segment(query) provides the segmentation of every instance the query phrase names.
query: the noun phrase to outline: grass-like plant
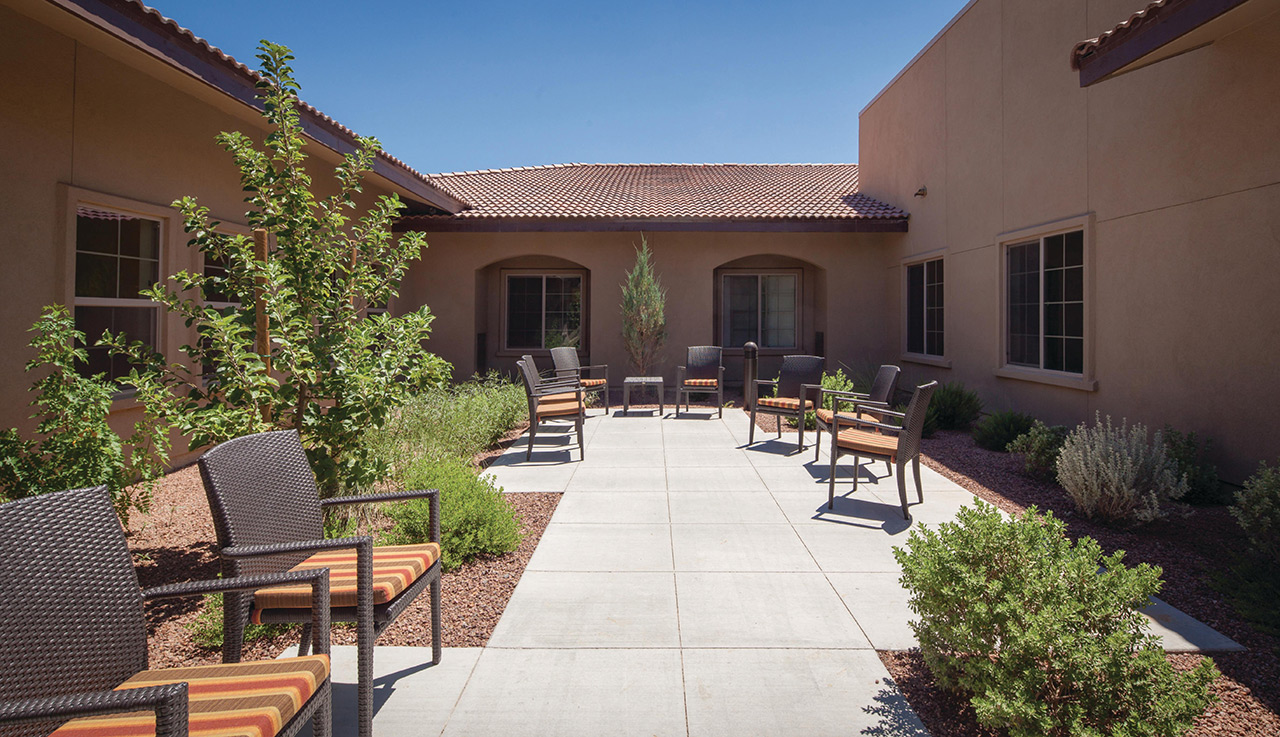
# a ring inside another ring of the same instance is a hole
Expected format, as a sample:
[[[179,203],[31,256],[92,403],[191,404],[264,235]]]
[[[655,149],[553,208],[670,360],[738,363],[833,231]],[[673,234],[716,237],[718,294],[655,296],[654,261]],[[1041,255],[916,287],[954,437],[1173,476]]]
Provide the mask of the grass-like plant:
[[[662,286],[653,264],[652,254],[643,235],[641,247],[637,249],[635,266],[627,273],[621,288],[622,294],[621,312],[623,344],[631,363],[640,375],[650,375],[656,369],[659,355],[667,337],[667,323],[665,315],[666,290]]]
[[[1163,428],[1163,439],[1168,453],[1177,465],[1179,473],[1187,478],[1188,488],[1183,500],[1190,504],[1201,505],[1219,505],[1231,503],[1231,496],[1222,485],[1217,468],[1209,459],[1213,443],[1207,439],[1202,440],[1195,432],[1182,433],[1167,425]]]
[[[928,666],[941,686],[968,695],[980,723],[1015,737],[1123,735],[1180,736],[1214,699],[1208,687],[1219,673],[1208,657],[1189,672],[1178,672],[1166,660],[1159,639],[1146,631],[1145,619],[1139,610],[1160,587],[1160,569],[1144,563],[1132,568],[1124,565],[1122,552],[1104,556],[1098,542],[1086,537],[1072,543],[1061,521],[1032,507],[1019,519],[1006,520],[993,506],[962,507],[954,522],[912,530],[906,547],[893,550],[903,570],[901,581],[910,593],[909,606],[919,619],[911,623]]]
[[[931,399],[931,409],[934,411],[939,429],[947,430],[966,430],[979,418],[983,404],[976,392],[967,389],[959,382],[948,382],[937,387]]]
[[[990,414],[982,418],[973,428],[972,434],[978,446],[992,451],[1007,452],[1011,442],[1031,429],[1036,420],[1027,414],[1011,410],[1006,410]]]

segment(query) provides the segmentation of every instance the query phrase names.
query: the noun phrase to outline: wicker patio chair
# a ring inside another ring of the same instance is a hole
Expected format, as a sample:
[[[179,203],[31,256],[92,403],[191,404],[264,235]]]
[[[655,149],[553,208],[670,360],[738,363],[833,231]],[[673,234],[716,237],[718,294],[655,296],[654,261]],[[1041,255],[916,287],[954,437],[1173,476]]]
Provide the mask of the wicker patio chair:
[[[608,373],[608,364],[582,366],[578,357],[577,349],[572,347],[558,347],[551,349],[551,355],[555,368],[556,378],[561,379],[578,379],[585,392],[602,394],[606,415],[610,412]],[[603,375],[592,378],[582,374],[598,371]]]
[[[438,663],[441,655],[439,491],[408,491],[320,499],[310,464],[295,430],[258,433],[230,440],[205,453],[198,462],[213,518],[225,577],[329,567],[332,577],[332,620],[357,623],[357,715],[360,737],[370,737],[372,729],[374,645],[377,637],[426,589],[430,589],[432,664]],[[370,536],[324,539],[323,509],[337,505],[417,499],[429,499],[430,542],[418,545],[375,547]],[[224,604],[224,659],[232,663],[240,659],[246,623],[305,622],[300,653],[306,653],[307,631],[305,609],[295,587],[274,587],[250,593],[227,594]]]
[[[821,387],[821,378],[825,359],[819,356],[803,355],[789,355],[783,357],[779,378],[775,380],[756,380],[757,398],[751,410],[751,423],[749,431],[749,444],[754,442],[755,423],[757,412],[779,416],[778,437],[781,438],[782,418],[795,418],[798,423],[798,452],[804,451],[805,412],[814,409],[816,403],[810,398],[816,396]],[[760,388],[765,386],[775,387],[777,391],[774,397],[760,397]]]
[[[900,372],[900,367],[892,365],[882,365],[879,369],[868,393],[846,392],[820,388],[818,394],[818,408],[815,412],[817,428],[815,447],[815,463],[819,458],[822,434],[830,429],[835,414],[834,405],[829,409],[824,406],[827,397],[838,397],[844,400],[853,400],[863,405],[882,406],[889,409],[895,393]],[[866,419],[882,419],[878,413],[873,414],[869,410]],[[851,424],[841,417],[841,425]]]
[[[583,436],[585,413],[584,390],[577,382],[570,386],[549,384],[538,385],[536,370],[527,362],[522,360],[517,362],[525,386],[529,410],[529,435],[526,453],[526,460],[531,460],[531,455],[538,427],[541,422],[552,419],[573,419],[575,423],[581,459],[586,457]]]
[[[852,426],[847,426],[842,422],[831,424],[831,465],[829,483],[829,509],[834,507],[837,458],[851,453],[855,458],[853,489],[857,489],[858,467],[861,457],[886,460],[895,465],[901,507],[904,519],[911,521],[906,493],[905,472],[907,461],[911,461],[919,503],[923,501],[919,464],[920,444],[926,413],[937,382],[933,381],[916,388],[905,412],[901,413],[878,407],[855,403],[850,418]],[[902,424],[897,425],[865,419],[861,413],[865,411],[872,411],[881,416],[898,418]],[[844,400],[837,398],[836,411]]]
[[[310,720],[316,737],[327,737],[331,730],[331,687],[329,675],[329,574],[323,569],[176,584],[141,590],[124,534],[104,486],[41,495],[0,505],[0,674],[0,733],[8,737],[115,735],[119,737],[184,737],[192,733],[239,727],[234,733],[264,737],[295,735]],[[316,655],[267,661],[148,670],[148,630],[143,601],[255,589],[280,583],[299,587],[307,600]]]
[[[692,346],[687,349],[686,365],[678,367],[677,379],[676,412],[678,416],[680,409],[680,398],[684,397],[686,411],[689,411],[689,395],[693,393],[715,393],[717,398],[716,403],[719,417],[723,417],[724,368],[722,364],[722,348],[718,346]]]
[[[560,391],[574,391],[583,384],[577,376],[562,376],[554,369],[543,371],[539,370],[533,355],[521,355],[521,359],[532,371],[533,385],[538,388],[560,387]]]

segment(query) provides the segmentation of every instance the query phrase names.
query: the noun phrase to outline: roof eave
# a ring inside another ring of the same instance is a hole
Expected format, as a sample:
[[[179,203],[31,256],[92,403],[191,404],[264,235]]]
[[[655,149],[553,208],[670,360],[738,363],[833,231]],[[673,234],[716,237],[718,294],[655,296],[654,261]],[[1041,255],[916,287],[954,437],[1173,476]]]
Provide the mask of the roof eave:
[[[192,44],[179,41],[138,17],[130,2],[106,0],[47,0],[48,3],[222,93],[236,101],[260,111],[263,105],[257,98],[254,78],[227,63],[209,58],[210,51],[191,49]],[[412,171],[407,166],[384,152],[375,157],[374,173],[423,203],[450,213],[460,212],[467,207],[466,203]],[[343,155],[355,150],[357,142],[353,135],[309,106],[299,105],[300,118],[305,135],[318,144]]]
[[[868,218],[746,218],[724,219],[689,218],[481,218],[418,217],[409,216],[400,219],[394,228],[398,232],[414,231],[431,232],[636,232],[640,231],[659,232],[682,231],[711,232],[761,232],[780,233],[825,232],[908,232],[908,217]]]

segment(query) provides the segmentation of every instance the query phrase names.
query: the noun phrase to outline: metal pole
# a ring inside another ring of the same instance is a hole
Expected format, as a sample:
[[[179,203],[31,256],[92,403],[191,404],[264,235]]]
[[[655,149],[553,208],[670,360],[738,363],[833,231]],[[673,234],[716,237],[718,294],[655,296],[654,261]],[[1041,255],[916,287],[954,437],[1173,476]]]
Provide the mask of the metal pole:
[[[758,373],[758,346],[753,342],[746,342],[744,346],[744,401],[747,411],[754,409],[756,398],[756,381]]]

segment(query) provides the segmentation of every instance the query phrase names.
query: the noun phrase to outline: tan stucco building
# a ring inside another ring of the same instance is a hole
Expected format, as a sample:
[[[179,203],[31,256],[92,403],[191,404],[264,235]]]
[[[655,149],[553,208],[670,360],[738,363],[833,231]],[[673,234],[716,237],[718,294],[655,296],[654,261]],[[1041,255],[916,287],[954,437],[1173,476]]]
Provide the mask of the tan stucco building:
[[[367,194],[397,193],[411,208],[400,228],[427,231],[430,247],[411,271],[393,311],[428,304],[437,318],[430,347],[453,364],[458,379],[484,369],[510,370],[519,354],[576,341],[586,361],[609,364],[615,384],[628,372],[620,335],[619,286],[644,236],[667,288],[670,335],[662,369],[670,380],[687,344],[724,344],[730,379],[741,375],[740,348],[746,337],[763,345],[765,374],[783,353],[823,353],[830,369],[898,362],[909,382],[955,380],[977,390],[991,409],[1017,408],[1052,422],[1076,423],[1099,411],[1154,426],[1168,424],[1212,438],[1226,476],[1237,481],[1278,453],[1280,326],[1280,141],[1280,0],[1164,0],[1133,15],[1133,0],[974,0],[861,112],[859,165],[572,165],[423,176],[390,156],[381,156]],[[235,169],[213,139],[222,130],[262,134],[249,70],[137,2],[100,0],[0,0],[0,164],[0,268],[10,275],[0,327],[0,425],[26,427],[26,331],[45,303],[73,304],[87,326],[133,327],[174,357],[189,334],[128,291],[151,276],[204,267],[186,243],[170,201],[194,194],[230,229],[243,228],[243,206]],[[318,179],[355,140],[351,131],[308,107],[303,111]]]

